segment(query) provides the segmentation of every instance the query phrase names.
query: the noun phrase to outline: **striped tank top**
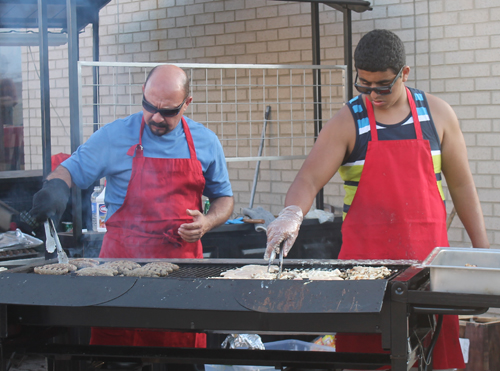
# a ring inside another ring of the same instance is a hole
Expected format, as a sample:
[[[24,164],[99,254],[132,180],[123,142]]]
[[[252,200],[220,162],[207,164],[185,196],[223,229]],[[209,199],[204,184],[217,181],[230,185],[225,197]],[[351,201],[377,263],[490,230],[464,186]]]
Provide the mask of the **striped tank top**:
[[[348,102],[348,106],[353,116],[356,128],[356,140],[355,145],[351,154],[343,163],[339,169],[339,173],[344,182],[345,193],[343,211],[343,218],[345,218],[354,198],[364,166],[368,143],[371,139],[370,126],[367,112],[361,94]],[[441,163],[441,143],[431,116],[427,100],[424,92],[413,88],[409,88],[415,101],[417,112],[422,129],[423,139],[430,141],[431,152],[436,179],[439,191],[443,200],[445,199],[442,188]],[[379,140],[393,140],[416,139],[415,129],[411,112],[408,115],[402,122],[392,125],[386,125],[377,123],[377,129]]]

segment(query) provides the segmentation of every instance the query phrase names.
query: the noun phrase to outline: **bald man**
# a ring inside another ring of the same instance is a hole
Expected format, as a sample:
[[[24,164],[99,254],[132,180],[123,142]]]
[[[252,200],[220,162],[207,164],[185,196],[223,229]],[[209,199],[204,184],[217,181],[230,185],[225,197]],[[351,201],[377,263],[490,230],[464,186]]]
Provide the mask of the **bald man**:
[[[192,99],[190,95],[188,77],[182,69],[172,65],[161,65],[150,71],[143,86],[142,111],[107,124],[96,132],[53,172],[45,180],[43,188],[34,196],[32,214],[40,223],[49,217],[59,219],[63,213],[68,200],[70,187],[74,184],[79,188],[86,189],[99,179],[105,177],[107,182],[105,200],[107,210],[106,231],[100,254],[102,258],[203,258],[203,253],[200,239],[209,230],[225,222],[233,211],[233,197],[222,147],[216,135],[203,125],[183,116]],[[205,347],[205,334],[117,329],[93,329],[91,343],[105,345]],[[202,212],[202,194],[210,199],[211,207],[206,216]]]

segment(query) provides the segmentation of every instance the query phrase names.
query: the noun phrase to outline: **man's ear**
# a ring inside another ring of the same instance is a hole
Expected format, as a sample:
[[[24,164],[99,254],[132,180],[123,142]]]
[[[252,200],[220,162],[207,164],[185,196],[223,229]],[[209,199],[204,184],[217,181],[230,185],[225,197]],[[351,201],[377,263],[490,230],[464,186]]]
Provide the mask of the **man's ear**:
[[[409,66],[405,66],[403,69],[402,76],[402,81],[405,82],[407,81],[409,77],[410,71],[411,70]]]

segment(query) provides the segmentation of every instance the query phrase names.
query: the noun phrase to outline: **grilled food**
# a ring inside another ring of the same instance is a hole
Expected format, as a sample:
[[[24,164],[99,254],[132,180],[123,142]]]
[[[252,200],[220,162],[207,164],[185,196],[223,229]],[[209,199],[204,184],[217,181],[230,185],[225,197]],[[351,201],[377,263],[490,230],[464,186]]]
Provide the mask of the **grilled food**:
[[[71,259],[69,263],[75,265],[78,269],[90,267],[94,267],[98,266],[100,262],[98,260],[89,258],[74,258],[76,259]]]
[[[38,274],[49,275],[61,275],[76,271],[77,269],[76,265],[70,264],[63,264],[58,263],[54,264],[50,264],[34,268],[34,272]]]
[[[114,276],[116,271],[116,270],[98,267],[87,267],[77,271],[76,274],[78,276]]]

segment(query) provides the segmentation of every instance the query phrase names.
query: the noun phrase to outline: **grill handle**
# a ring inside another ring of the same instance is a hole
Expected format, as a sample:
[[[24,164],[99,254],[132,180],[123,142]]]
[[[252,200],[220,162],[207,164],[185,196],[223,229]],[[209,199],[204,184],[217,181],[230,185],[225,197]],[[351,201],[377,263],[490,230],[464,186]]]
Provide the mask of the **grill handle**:
[[[445,314],[454,315],[479,315],[484,313],[488,311],[489,307],[483,308],[444,308],[426,307],[422,307],[412,306],[413,312],[423,314],[432,314],[441,315]]]

